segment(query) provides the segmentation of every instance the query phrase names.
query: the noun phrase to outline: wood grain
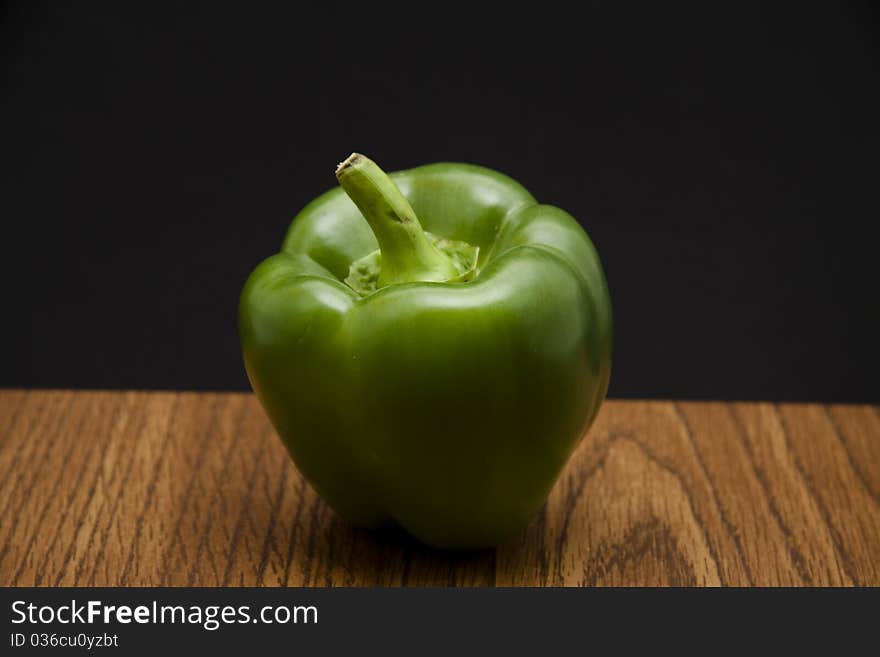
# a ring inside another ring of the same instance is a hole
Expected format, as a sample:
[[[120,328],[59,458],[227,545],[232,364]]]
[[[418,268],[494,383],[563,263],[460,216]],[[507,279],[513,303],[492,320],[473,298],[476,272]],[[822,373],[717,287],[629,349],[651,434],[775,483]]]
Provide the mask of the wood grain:
[[[157,585],[180,586],[249,585],[532,585],[880,585],[880,408],[873,406],[802,404],[608,401],[541,511],[522,535],[492,551],[459,555],[431,551],[398,533],[372,533],[351,528],[335,516],[295,470],[253,395],[229,394],[1,390],[0,395],[0,585]]]

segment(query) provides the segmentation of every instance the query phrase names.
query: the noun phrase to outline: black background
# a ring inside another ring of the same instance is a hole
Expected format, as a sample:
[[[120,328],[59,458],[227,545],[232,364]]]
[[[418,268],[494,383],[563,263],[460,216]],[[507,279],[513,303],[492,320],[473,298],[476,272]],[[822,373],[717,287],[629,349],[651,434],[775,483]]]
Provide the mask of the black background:
[[[367,153],[389,171],[441,160],[472,162],[499,169],[523,183],[538,199],[566,208],[586,226],[603,259],[615,308],[616,346],[612,396],[878,401],[880,363],[876,224],[880,218],[878,12],[865,2],[763,7],[750,3],[524,3],[340,4],[326,1],[312,4],[5,3],[2,10],[0,80],[2,259],[2,386],[246,389],[235,327],[237,296],[250,269],[278,248],[289,221],[305,203],[334,184],[333,165],[354,149]]]

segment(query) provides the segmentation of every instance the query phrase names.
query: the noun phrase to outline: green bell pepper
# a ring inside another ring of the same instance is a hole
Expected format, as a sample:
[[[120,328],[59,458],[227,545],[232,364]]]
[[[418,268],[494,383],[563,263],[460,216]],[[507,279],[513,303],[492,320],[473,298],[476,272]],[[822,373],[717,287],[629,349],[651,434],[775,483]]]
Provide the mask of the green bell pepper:
[[[353,154],[336,171],[341,186],[316,198],[293,219],[280,252],[263,261],[248,278],[240,299],[239,328],[244,361],[252,387],[301,473],[338,514],[355,525],[372,528],[395,523],[431,547],[471,550],[494,545],[521,531],[540,508],[566,462],[598,412],[609,382],[612,335],[611,306],[605,278],[596,250],[580,225],[562,209],[540,204],[518,183],[495,171],[471,165],[439,163],[387,175],[365,156]]]

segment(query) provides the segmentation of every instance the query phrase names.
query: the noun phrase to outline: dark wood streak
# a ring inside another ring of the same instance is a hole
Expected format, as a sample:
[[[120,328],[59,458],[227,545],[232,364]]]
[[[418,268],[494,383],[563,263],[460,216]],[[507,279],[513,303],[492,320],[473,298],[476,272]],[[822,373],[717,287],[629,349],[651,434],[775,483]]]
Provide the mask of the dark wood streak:
[[[536,552],[538,560],[537,567],[537,575],[540,582],[547,583],[549,580],[549,573],[550,569],[545,547],[545,537],[547,530],[547,503],[545,502],[541,507],[533,524],[537,535],[538,544],[536,547]],[[497,567],[492,570],[493,584],[497,581]],[[495,558],[497,560],[497,549],[493,554],[493,566]]]
[[[201,561],[202,553],[209,548],[208,539],[215,515],[214,510],[219,503],[221,510],[221,515],[225,515],[225,496],[216,493],[212,498],[206,512],[206,522],[202,530],[200,539],[197,545],[195,555],[188,573],[187,586],[193,586],[198,576],[197,568]],[[238,447],[235,437],[241,434],[241,430],[247,414],[247,407],[242,405],[235,422],[235,426],[224,454],[222,470],[215,477],[215,488],[219,490],[226,486],[230,469],[232,465],[231,453]],[[217,569],[213,559],[209,559],[212,568]],[[219,573],[215,572],[215,581],[219,581]],[[231,555],[228,556],[231,562]]]
[[[363,547],[365,534],[367,537],[366,543],[371,547],[372,545],[367,532],[350,528],[324,504],[324,514],[330,515],[329,525],[330,529],[329,534],[333,536],[339,535],[343,542],[351,545],[346,559],[337,564],[344,573],[345,577],[339,581],[333,580],[329,568],[324,582],[329,582],[328,586],[355,586],[359,581],[356,566],[363,561],[357,556],[359,547]],[[325,556],[328,562],[333,566],[333,552],[331,548]]]
[[[410,579],[410,571],[412,566],[413,550],[413,546],[410,544],[403,549],[403,570],[400,583],[402,587],[408,586]]]
[[[288,484],[288,475],[292,470],[290,466],[285,462],[281,469],[281,473],[279,477],[278,489],[271,506],[270,517],[262,552],[260,560],[257,569],[256,585],[263,586],[265,579],[265,571],[268,565],[269,561],[270,550],[279,555],[280,554],[275,543],[275,529],[280,511],[281,506]]]
[[[495,587],[498,583],[498,552],[497,548],[491,551],[490,564],[491,562],[489,585]]]
[[[169,445],[174,434],[172,430],[174,425],[175,412],[177,408],[177,398],[169,415],[167,429],[154,464],[153,473],[147,487],[145,500],[135,522],[135,531],[124,567],[120,575],[117,586],[127,586],[133,568],[136,551],[143,529],[147,513],[153,501],[162,466],[167,457]]]
[[[698,507],[694,501],[692,492],[687,485],[684,477],[675,467],[662,461],[648,446],[638,439],[631,435],[621,435],[620,440],[625,440],[638,447],[645,457],[663,471],[670,475],[676,480],[687,503],[689,511],[700,531],[720,581],[724,582],[722,574],[722,563],[698,511]],[[747,567],[745,570],[751,582],[751,575]]]
[[[307,585],[312,583],[312,567],[314,558],[315,546],[317,537],[318,515],[321,503],[319,499],[315,496],[309,505],[309,527],[306,550],[306,555],[303,567],[303,575],[304,581]]]
[[[106,524],[100,539],[100,546],[94,560],[91,573],[87,585],[94,586],[97,576],[97,572],[101,562],[104,557],[109,536],[113,526],[113,522],[117,515],[122,495],[120,494],[112,497],[112,503],[106,519]],[[120,484],[120,491],[124,491],[128,483],[135,464],[135,450],[128,450],[128,462],[123,472]],[[147,419],[145,411],[141,410],[139,414],[140,418],[137,430],[131,435],[140,436],[144,429]],[[85,562],[77,566],[74,573],[74,585],[79,584],[79,578],[85,568]],[[93,544],[93,539],[99,523],[95,522],[92,527],[87,545],[90,549]],[[61,570],[54,586],[59,586],[65,571]],[[103,516],[103,505],[97,514],[99,518]],[[117,468],[113,468],[113,476],[115,479]],[[112,485],[114,478],[106,486]]]
[[[628,442],[637,448],[645,457],[649,461],[676,480],[684,497],[687,502],[690,513],[695,520],[708,549],[716,571],[721,580],[722,574],[721,562],[702,523],[690,490],[682,474],[673,466],[664,462],[648,446],[631,434],[620,432],[615,432],[609,436],[602,446],[600,455],[592,467],[580,472],[577,481],[577,485],[570,489],[566,496],[565,513],[559,537],[556,542],[557,562],[557,571],[562,560],[559,546],[567,541],[568,531],[568,524],[577,501],[582,495],[586,484],[601,471],[604,470],[611,448],[618,443]],[[556,574],[562,580],[561,571]]]
[[[70,514],[76,495],[70,495],[64,512],[57,523],[49,549],[45,550],[43,558],[35,576],[34,585],[40,586],[51,553],[54,546],[62,536],[61,531],[63,523]],[[75,548],[76,539],[86,520],[84,511],[76,519],[59,571],[59,577],[63,576]],[[95,495],[102,470],[98,464],[87,490],[86,499],[83,505],[83,511],[88,509]],[[112,411],[109,416],[108,428],[114,427],[120,415],[120,404],[111,402]],[[80,487],[82,477],[91,463],[91,459],[85,458],[75,489]],[[101,444],[106,447],[110,441],[111,431],[104,431],[104,440]]]
[[[244,525],[248,515],[255,482],[266,451],[266,447],[271,432],[266,427],[261,435],[260,447],[248,481],[248,485],[241,509],[233,531],[233,535],[228,547],[227,564],[222,578],[220,581],[221,586],[227,586],[236,551]]]
[[[302,515],[302,510],[305,505],[304,502],[305,493],[307,484],[303,477],[299,475],[300,484],[297,490],[297,497],[298,503],[296,513],[291,529],[289,537],[287,557],[285,563],[283,586],[288,586],[291,566],[296,545],[296,539],[300,528],[300,519]]]
[[[41,527],[55,499],[55,494],[60,487],[64,476],[64,468],[59,471],[52,488],[52,492],[46,502],[42,507],[36,524],[13,579],[13,585],[17,584],[27,565],[29,558],[34,557],[34,547],[37,535],[41,532]],[[100,443],[96,441],[88,444],[82,463],[78,469],[74,480],[73,491],[68,494],[62,515],[58,518],[56,526],[50,533],[53,537],[49,547],[50,551],[58,539],[62,523],[75,501],[75,493],[81,486],[87,470],[92,464],[91,457]],[[85,414],[80,427],[81,431],[89,414]],[[41,578],[38,573],[36,585],[40,584]],[[69,458],[65,458],[65,463],[69,463]],[[48,550],[44,562],[48,557]],[[104,416],[100,412],[99,417]]]
[[[583,470],[579,470],[567,476],[574,478],[575,484],[569,483],[571,479],[566,480],[566,493],[561,528],[557,539],[554,545],[554,550],[556,554],[556,575],[558,579],[562,579],[562,567],[564,548],[568,539],[569,527],[573,513],[587,483],[597,472],[604,468],[611,446],[620,436],[616,434],[611,435],[602,442],[599,451],[599,455],[592,467]]]
[[[597,584],[602,573],[610,571],[616,567],[623,571],[625,566],[631,563],[635,564],[651,555],[654,560],[674,564],[675,567],[668,570],[672,586],[694,586],[698,583],[693,572],[688,566],[683,554],[678,548],[674,535],[657,517],[635,523],[629,528],[621,542],[612,543],[600,542],[596,547],[592,560],[585,564],[584,585],[593,587]]]
[[[0,442],[5,482],[0,498],[7,515],[0,515],[0,585],[66,584],[155,586],[197,584],[348,586],[643,584],[726,584],[730,585],[851,584],[880,585],[880,509],[876,495],[865,495],[880,468],[878,407],[831,405],[827,423],[818,405],[720,407],[693,402],[679,409],[666,402],[605,402],[588,440],[582,442],[528,530],[492,551],[460,555],[430,550],[399,532],[355,530],[331,511],[297,471],[254,396],[231,393],[186,393],[22,391],[20,396],[0,391],[0,407],[18,410],[14,419],[1,418],[5,433]]]
[[[812,579],[806,559],[797,549],[793,532],[783,518],[777,506],[776,501],[771,492],[768,476],[762,467],[758,465],[752,448],[750,444],[747,430],[732,406],[728,406],[727,410],[739,435],[740,441],[747,455],[750,466],[763,492],[773,519],[785,538],[789,555],[802,583],[807,584],[811,583]]]
[[[873,490],[865,473],[851,453],[851,448],[844,432],[835,418],[830,412],[827,405],[821,405],[824,413],[828,419],[833,430],[837,440],[840,444],[847,460],[848,464],[867,493],[873,500],[876,504],[880,504],[880,495]]]
[[[70,419],[65,417],[65,412],[59,412],[56,418],[54,427],[42,453],[43,459],[37,467],[33,465],[40,455],[39,449],[31,449],[27,463],[21,464],[14,458],[0,483],[0,490],[5,490],[7,482],[15,472],[15,481],[12,485],[13,489],[17,489],[16,485],[27,477],[27,473],[32,474],[29,478],[31,483],[19,500],[21,504],[18,512],[27,501],[37,481],[36,475],[45,464],[51,454],[55,444],[62,436],[65,423]],[[9,507],[17,496],[9,493],[0,512],[0,519],[8,517]],[[26,436],[33,434],[40,421],[43,417],[41,413],[32,416]],[[29,442],[23,439],[20,443],[16,458]],[[65,407],[65,411],[73,407],[73,398],[69,397],[68,402]],[[45,407],[45,403],[41,408]]]
[[[831,520],[830,514],[825,505],[815,491],[815,486],[811,476],[806,471],[796,451],[792,448],[789,428],[777,404],[772,404],[773,411],[779,422],[787,449],[792,455],[793,462],[808,494],[816,505],[831,536],[837,557],[843,570],[850,582],[857,583],[858,579],[855,574],[853,565],[844,547],[844,542]]]
[[[672,406],[675,415],[682,427],[686,437],[694,453],[699,468],[708,485],[712,495],[712,499],[727,534],[735,545],[739,561],[747,577],[747,584],[751,585],[755,580],[742,546],[741,538],[728,517],[713,479],[709,474],[708,468],[695,440],[692,428],[686,417],[678,404],[673,401]],[[723,572],[719,563],[718,573],[723,586],[725,582]]]
[[[33,493],[37,482],[37,476],[32,476],[30,485],[21,497],[21,503],[18,508],[13,519],[12,526],[0,552],[0,564],[4,561],[9,548],[11,539],[15,532],[21,517],[22,511]],[[48,508],[56,494],[63,477],[63,469],[60,469],[57,474],[41,513],[37,519],[43,519]],[[56,434],[46,451],[38,469],[44,469],[46,463],[49,459],[51,451],[60,434],[61,428],[64,423],[63,418],[59,418]],[[27,542],[28,548],[24,552],[23,558],[30,556],[31,549],[41,528],[38,521]],[[63,463],[68,462],[76,444],[71,444],[65,452]],[[83,412],[78,426],[80,431],[89,413]],[[12,578],[13,586],[17,580],[17,576],[21,569],[20,567]]]
[[[0,434],[0,450],[5,446],[5,442],[9,437],[13,435],[13,430],[21,414],[28,396],[22,392],[18,392],[15,396],[16,400],[9,416],[5,427]],[[11,395],[8,392],[0,390],[0,394],[4,400]],[[22,440],[19,444],[18,451],[22,450],[25,442]],[[32,423],[40,415],[38,413],[31,417]],[[0,479],[0,486],[5,478],[5,477]]]
[[[336,533],[330,533],[327,537],[326,558],[328,566],[325,570],[324,577],[324,586],[329,587],[333,585],[332,570],[329,566],[334,563],[334,551],[336,543],[335,538]],[[316,516],[326,515],[327,508],[323,503],[319,504],[316,500],[315,507],[317,507]],[[352,547],[356,547],[359,543],[355,540]],[[310,553],[310,562],[313,557]],[[317,532],[317,522],[315,528]],[[333,522],[335,523],[335,518]]]
[[[172,556],[175,552],[178,545],[182,543],[181,534],[181,526],[187,514],[198,474],[201,472],[207,453],[207,448],[215,431],[220,401],[218,398],[211,406],[210,414],[201,435],[196,454],[187,482],[182,500],[181,510],[176,520],[171,533],[171,542],[164,554],[163,561],[165,568],[162,574],[161,581],[163,586],[167,584],[171,576],[171,568]]]

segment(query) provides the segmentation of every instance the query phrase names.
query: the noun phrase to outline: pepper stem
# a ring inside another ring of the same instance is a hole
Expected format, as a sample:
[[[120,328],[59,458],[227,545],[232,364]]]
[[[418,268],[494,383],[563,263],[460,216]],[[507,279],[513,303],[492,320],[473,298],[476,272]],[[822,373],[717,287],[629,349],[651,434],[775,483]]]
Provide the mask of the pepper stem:
[[[353,153],[336,168],[336,176],[341,186],[359,209],[369,224],[378,242],[381,254],[381,267],[378,281],[380,286],[399,283],[423,281],[447,281],[459,275],[451,261],[429,242],[412,207],[396,185],[376,163],[361,154]]]

